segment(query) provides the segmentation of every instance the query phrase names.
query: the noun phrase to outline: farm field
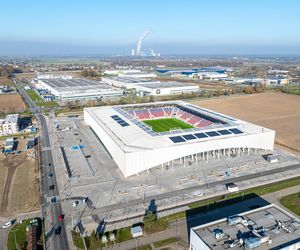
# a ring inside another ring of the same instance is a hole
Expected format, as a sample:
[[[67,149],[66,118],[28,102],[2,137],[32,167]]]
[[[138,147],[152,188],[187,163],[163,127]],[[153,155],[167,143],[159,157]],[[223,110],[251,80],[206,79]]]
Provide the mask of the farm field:
[[[5,77],[0,77],[0,85],[13,85],[13,82],[9,79]]]
[[[168,131],[174,129],[184,129],[193,128],[193,126],[182,121],[178,119],[174,118],[164,118],[162,119],[144,120],[143,122],[152,128],[153,131],[158,132],[163,132]]]
[[[24,111],[26,107],[24,102],[19,94],[1,94],[0,97],[0,112],[4,112],[5,113],[10,112],[8,113],[18,112],[22,112]]]
[[[191,102],[196,105],[235,117],[247,121],[272,129],[276,130],[276,143],[289,149],[300,152],[300,110],[299,106],[300,100],[300,96],[282,93],[268,92],[263,93],[243,96],[211,99],[209,100],[203,100]]]

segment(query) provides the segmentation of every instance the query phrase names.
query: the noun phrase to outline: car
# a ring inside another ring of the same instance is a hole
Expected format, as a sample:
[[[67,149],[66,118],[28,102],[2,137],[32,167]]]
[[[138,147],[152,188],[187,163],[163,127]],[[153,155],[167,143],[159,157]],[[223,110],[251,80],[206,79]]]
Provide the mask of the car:
[[[53,175],[53,173],[48,173],[48,178],[51,178]]]
[[[63,221],[64,217],[63,213],[62,215],[61,213],[58,217],[59,222],[60,221]]]
[[[38,226],[38,220],[36,218],[32,218],[34,219],[31,219],[29,223],[32,225]]]
[[[61,226],[57,226],[54,231],[56,235],[59,235],[61,232]]]
[[[72,205],[74,208],[77,207],[77,206],[79,202],[77,200],[73,202]]]
[[[51,163],[47,163],[49,164],[46,166],[51,167]]]
[[[49,190],[54,190],[55,185],[50,185],[49,188]]]
[[[7,222],[1,227],[4,229],[9,227],[12,226],[12,222],[10,221],[8,222]]]
[[[58,202],[58,197],[56,196],[52,196],[50,199],[51,204],[52,203],[54,203]]]

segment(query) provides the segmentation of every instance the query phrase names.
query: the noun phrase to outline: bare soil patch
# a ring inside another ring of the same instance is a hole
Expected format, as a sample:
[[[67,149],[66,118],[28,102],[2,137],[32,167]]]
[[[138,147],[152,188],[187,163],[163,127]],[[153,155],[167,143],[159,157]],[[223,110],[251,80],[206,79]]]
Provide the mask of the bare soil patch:
[[[276,131],[276,143],[287,148],[300,152],[300,96],[282,93],[268,92],[263,93],[243,96],[225,98],[221,97],[216,99],[196,101],[192,103],[200,106],[244,120],[272,129]]]
[[[19,94],[0,94],[0,112],[20,112],[24,111],[26,107],[24,102]]]
[[[23,152],[18,155],[0,155],[0,216],[12,216],[18,213],[24,213],[38,210],[40,205],[39,198],[40,194],[39,185],[39,171],[34,159],[29,157],[27,153],[32,153],[33,149],[32,150]]]

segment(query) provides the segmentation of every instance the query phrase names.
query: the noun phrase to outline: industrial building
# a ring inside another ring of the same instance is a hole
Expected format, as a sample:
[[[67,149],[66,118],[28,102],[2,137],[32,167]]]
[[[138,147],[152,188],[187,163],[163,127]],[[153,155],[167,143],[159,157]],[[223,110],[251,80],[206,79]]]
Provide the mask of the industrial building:
[[[162,95],[172,95],[185,93],[189,93],[198,92],[199,90],[199,86],[192,84],[177,82],[160,82],[156,83],[144,83],[136,85],[135,88],[139,93],[143,93],[143,95],[151,95],[155,96]]]
[[[203,159],[207,161],[211,158],[215,158],[220,159],[220,156],[229,156],[232,154],[239,156],[243,153],[252,151],[263,150],[273,150],[275,135],[275,131],[237,119],[181,101],[174,101],[172,102],[161,102],[145,104],[110,106],[87,108],[84,109],[84,120],[86,124],[90,126],[107,150],[122,172],[125,177],[131,176],[150,169],[154,167],[162,167],[167,166],[171,168],[175,165],[183,165]],[[149,124],[154,122],[159,126],[170,121],[176,123],[172,123],[164,130],[159,131]],[[175,125],[180,123],[182,127]]]
[[[152,79],[144,78],[137,78],[125,76],[118,76],[116,77],[103,77],[102,80],[105,83],[109,85],[121,88],[129,89],[133,89],[134,88],[138,85],[140,84],[155,83],[161,83],[158,81],[156,81]]]
[[[300,248],[300,220],[281,208],[273,204],[270,204],[262,207],[225,218],[218,219],[199,226],[193,227],[190,230],[190,250],[203,250],[242,249],[249,250],[253,249],[262,250],[272,249],[281,250],[295,250]]]
[[[19,131],[19,114],[10,114],[6,116],[5,119],[0,119],[0,136],[2,135],[6,135],[18,133]]]
[[[50,78],[48,79],[42,79],[38,80],[39,88],[46,89],[58,99],[63,100],[82,99],[103,98],[119,96],[123,96],[123,91],[108,85],[102,82],[83,78],[73,79]]]
[[[217,80],[227,78],[228,74],[224,72],[224,73],[215,72],[207,71],[202,71],[204,72],[199,72],[198,71],[197,76],[199,79],[208,80]]]
[[[172,82],[164,82],[156,81],[150,78],[139,78],[122,76],[118,77],[102,78],[103,82],[113,86],[119,87],[127,89],[134,89],[142,95],[170,95],[186,93],[190,93],[199,91],[199,86],[190,83]]]

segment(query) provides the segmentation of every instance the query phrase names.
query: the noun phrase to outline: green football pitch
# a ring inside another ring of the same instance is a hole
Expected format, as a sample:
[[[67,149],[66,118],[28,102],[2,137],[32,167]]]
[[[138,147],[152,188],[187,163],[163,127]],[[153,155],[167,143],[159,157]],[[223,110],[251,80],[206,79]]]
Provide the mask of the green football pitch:
[[[163,132],[172,130],[177,129],[184,129],[193,128],[193,126],[182,121],[178,119],[174,118],[164,118],[160,119],[144,120],[143,122],[152,128],[153,131],[158,132]]]

